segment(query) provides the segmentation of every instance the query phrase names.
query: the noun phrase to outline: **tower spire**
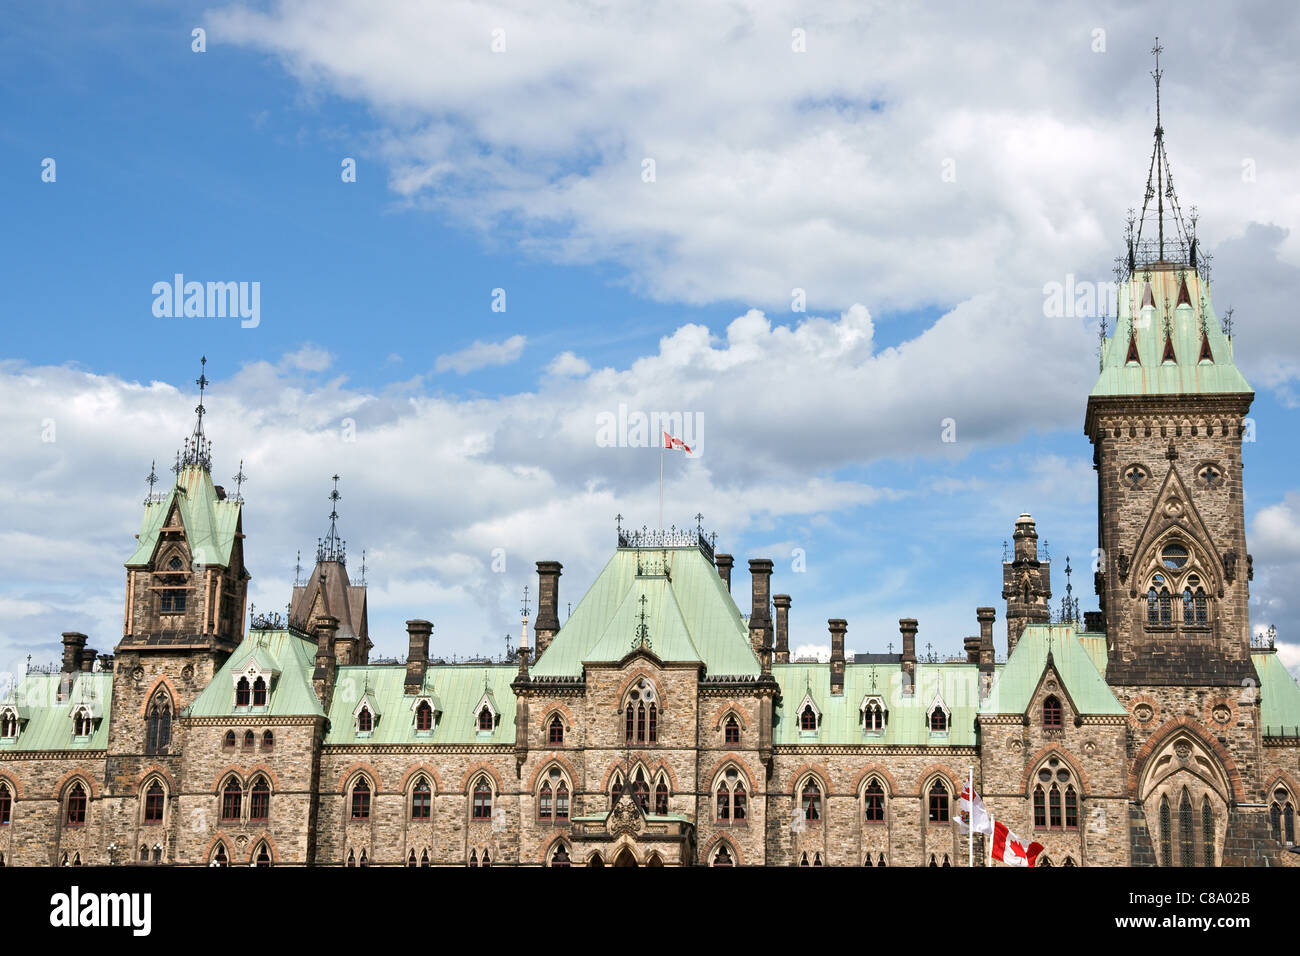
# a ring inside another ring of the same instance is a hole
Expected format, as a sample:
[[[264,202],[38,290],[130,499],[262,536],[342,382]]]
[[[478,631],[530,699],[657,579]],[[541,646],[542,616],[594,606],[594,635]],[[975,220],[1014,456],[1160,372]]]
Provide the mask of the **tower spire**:
[[[1128,263],[1130,276],[1140,267],[1153,263],[1174,261],[1196,267],[1195,216],[1189,229],[1178,202],[1163,137],[1161,86],[1163,71],[1160,66],[1160,56],[1164,49],[1156,36],[1151,52],[1155,59],[1155,67],[1151,72],[1155,87],[1156,118],[1153,147],[1141,215],[1138,219],[1136,234],[1129,237]],[[1172,230],[1167,238],[1165,227],[1166,200],[1169,206]]]
[[[339,474],[332,475],[333,488],[329,496],[332,506],[330,516],[330,526],[327,535],[320,543],[318,547],[317,562],[334,561],[345,565],[345,550],[346,544],[339,536],[337,530],[337,503],[342,497],[338,490]]]
[[[211,442],[206,437],[203,427],[203,418],[206,413],[204,403],[205,391],[208,381],[205,374],[206,356],[201,357],[201,373],[194,383],[199,386],[199,402],[195,409],[196,415],[196,423],[189,437],[185,440],[179,463],[181,468],[192,466],[201,468],[206,471],[210,471],[211,461]]]

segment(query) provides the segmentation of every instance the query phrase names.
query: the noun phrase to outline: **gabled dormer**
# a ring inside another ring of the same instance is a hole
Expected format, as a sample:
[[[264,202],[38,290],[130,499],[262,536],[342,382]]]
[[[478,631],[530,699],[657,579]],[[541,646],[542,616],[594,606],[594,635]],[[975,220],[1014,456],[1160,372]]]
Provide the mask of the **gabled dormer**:
[[[383,715],[371,689],[366,686],[352,712],[355,735],[363,738],[371,736]]]
[[[474,709],[474,719],[476,728],[479,735],[484,736],[494,733],[501,720],[501,712],[490,689],[486,689]]]
[[[805,695],[795,712],[800,734],[814,735],[819,732],[822,720],[822,713],[809,691]]]
[[[252,713],[267,708],[281,672],[271,654],[264,644],[258,643],[253,651],[244,662],[232,669],[231,674],[234,690],[236,709],[248,708]]]
[[[28,721],[29,715],[25,706],[15,700],[10,700],[0,705],[0,746],[17,741]]]
[[[441,705],[437,696],[431,693],[421,693],[413,698],[411,703],[412,725],[416,737],[431,736],[436,727],[442,711]]]
[[[882,695],[876,694],[869,694],[864,697],[859,708],[860,714],[859,721],[865,733],[869,735],[883,735],[888,723],[888,709]]]
[[[941,694],[936,693],[927,707],[926,712],[926,726],[931,736],[948,736],[950,732],[952,717],[951,709],[944,700]]]

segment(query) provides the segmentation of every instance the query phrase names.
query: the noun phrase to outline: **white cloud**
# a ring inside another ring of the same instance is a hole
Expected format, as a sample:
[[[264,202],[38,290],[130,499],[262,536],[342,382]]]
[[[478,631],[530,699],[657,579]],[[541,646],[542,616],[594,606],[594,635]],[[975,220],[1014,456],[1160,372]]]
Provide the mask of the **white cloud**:
[[[284,356],[283,362],[288,367],[304,371],[315,372],[325,371],[333,364],[334,356],[327,350],[310,344],[306,344],[298,350]]]
[[[830,644],[823,645],[817,644],[800,644],[792,650],[791,661],[813,659],[822,662],[828,662],[830,658]]]
[[[591,365],[585,360],[577,356],[571,351],[566,351],[556,356],[548,366],[546,370],[548,374],[563,377],[582,377],[591,371]]]
[[[516,334],[501,342],[495,343],[476,340],[469,346],[459,351],[439,356],[435,363],[435,371],[440,373],[450,370],[462,375],[487,367],[510,364],[518,360],[522,354],[526,343],[526,336]]]

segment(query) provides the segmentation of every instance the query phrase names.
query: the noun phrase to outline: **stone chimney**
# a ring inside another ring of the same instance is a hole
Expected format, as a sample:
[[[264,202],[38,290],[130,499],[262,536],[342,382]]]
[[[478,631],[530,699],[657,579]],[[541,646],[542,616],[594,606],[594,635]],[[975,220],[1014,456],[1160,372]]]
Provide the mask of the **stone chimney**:
[[[902,637],[901,669],[905,676],[903,691],[904,696],[912,696],[915,692],[916,670],[916,661],[915,641],[918,628],[918,623],[916,619],[905,618],[899,620],[899,626]]]
[[[87,673],[92,672],[97,653],[94,649],[88,647],[83,649],[80,661],[80,670]]]
[[[963,644],[966,655],[966,662],[972,664],[978,664],[980,659],[980,638],[977,636],[969,636],[964,638]]]
[[[335,678],[335,639],[338,627],[338,619],[330,615],[318,619],[316,626],[317,647],[313,677],[313,688],[324,709],[328,712],[332,700]]]
[[[433,626],[428,620],[414,619],[406,622],[409,643],[404,688],[404,693],[408,695],[418,694],[422,690],[427,665],[431,633]]]
[[[734,562],[733,555],[720,553],[715,556],[716,565],[720,576],[726,584],[729,592],[731,589],[731,575]]]
[[[1085,611],[1083,615],[1084,621],[1085,631],[1089,633],[1105,633],[1104,614],[1099,610],[1097,611]]]
[[[561,625],[558,619],[558,580],[562,572],[562,564],[557,561],[538,561],[536,564],[539,580],[537,613],[535,623],[536,644],[535,659],[540,657],[545,651],[551,640],[559,630]]]
[[[996,609],[992,607],[977,607],[977,618],[980,630],[979,641],[979,656],[978,660],[981,674],[990,674],[994,671],[995,657],[993,634],[993,627],[996,616]]]
[[[829,619],[828,623],[831,639],[830,668],[830,687],[832,696],[842,696],[844,692],[845,648],[845,635],[847,628],[847,623],[845,619]]]
[[[1039,560],[1037,548],[1038,536],[1034,519],[1027,513],[1023,513],[1016,519],[1014,535],[1014,555],[1012,561],[1003,563],[1003,597],[1007,604],[1006,608],[1008,655],[1013,651],[1025,627],[1034,624],[1048,623],[1050,619],[1050,562]]]
[[[775,608],[775,659],[777,663],[789,663],[789,657],[788,615],[791,604],[791,596],[783,594],[773,595],[772,601]]]
[[[74,673],[81,670],[81,662],[88,636],[79,632],[65,632],[62,634],[63,654],[61,672],[66,673]]]
[[[751,575],[751,611],[749,625],[751,644],[756,655],[762,656],[764,652],[771,654],[771,635],[772,627],[769,607],[770,595],[770,585],[773,563],[770,559],[750,559],[749,564]]]

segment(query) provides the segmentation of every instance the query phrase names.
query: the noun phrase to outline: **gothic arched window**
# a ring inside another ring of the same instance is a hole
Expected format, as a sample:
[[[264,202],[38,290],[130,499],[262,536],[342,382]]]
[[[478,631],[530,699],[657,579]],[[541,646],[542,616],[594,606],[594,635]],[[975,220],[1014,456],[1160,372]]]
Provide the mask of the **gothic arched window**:
[[[238,780],[232,777],[228,780],[223,789],[222,798],[221,819],[228,822],[241,820],[242,788]]]
[[[163,786],[156,778],[146,788],[144,796],[144,812],[143,819],[146,824],[155,824],[163,822],[165,793]]]
[[[87,801],[86,790],[79,781],[73,785],[68,794],[65,822],[68,826],[79,826],[84,825],[86,819]]]
[[[1061,728],[1063,724],[1063,709],[1060,701],[1055,695],[1049,695],[1043,702],[1042,710],[1044,728]]]
[[[821,804],[822,796],[821,788],[815,779],[809,778],[804,785],[801,792],[801,804],[805,820],[811,821],[819,821],[822,816],[822,808]]]
[[[262,741],[262,750],[272,750],[274,747],[274,734],[270,729],[263,732]]]
[[[229,857],[224,843],[218,842],[211,856],[210,865],[214,867],[225,867],[229,866]]]
[[[146,745],[146,754],[164,754],[168,752],[171,736],[172,710],[170,700],[165,694],[159,694],[150,707],[146,725],[147,734]]]
[[[417,732],[426,732],[431,730],[433,725],[433,710],[428,701],[420,701],[416,708],[415,715],[415,728]]]
[[[552,746],[559,746],[563,744],[564,740],[564,730],[563,723],[558,715],[554,715],[550,721],[548,727],[548,744]]]
[[[492,710],[485,704],[481,709],[478,715],[478,728],[480,732],[492,732],[495,728],[495,720]]]
[[[559,767],[552,766],[541,786],[538,797],[538,820],[563,824],[569,819],[570,793],[568,783]]]
[[[716,820],[721,824],[743,824],[747,822],[747,791],[743,777],[735,767],[730,767],[717,777],[715,785]]]
[[[260,868],[263,867],[270,867],[272,864],[272,859],[267,844],[264,842],[260,844],[255,856],[255,866]]]
[[[243,749],[248,750],[252,750],[255,745],[255,733],[251,730],[247,730],[244,735],[243,740]]]
[[[271,792],[268,782],[264,776],[259,775],[254,781],[251,789],[249,819],[253,821],[266,821],[269,817],[269,804]]]
[[[665,780],[661,775],[655,789],[655,814],[662,816],[667,815],[669,807],[669,789]]]
[[[1215,864],[1215,825],[1213,811],[1209,798],[1207,796],[1202,798],[1202,837],[1203,865],[1212,868]]]
[[[473,786],[472,795],[472,820],[490,820],[492,815],[492,788],[485,777],[479,776]]]
[[[1051,756],[1038,771],[1032,795],[1034,826],[1040,829],[1077,829],[1079,822],[1079,794],[1072,772],[1060,758]]]
[[[428,820],[431,816],[431,788],[426,778],[422,776],[417,779],[412,790],[411,807],[411,820]]]
[[[1161,861],[1163,866],[1169,867],[1173,866],[1173,837],[1169,802],[1167,795],[1161,795],[1159,815],[1160,819]]]
[[[884,732],[886,716],[882,702],[877,698],[871,698],[865,702],[862,710],[864,730],[871,734],[878,734]]]
[[[7,784],[0,782],[0,826],[9,825],[12,819],[12,808],[13,800],[11,792]]]
[[[1194,853],[1193,822],[1193,809],[1188,789],[1184,787],[1181,794],[1179,809],[1179,857],[1181,866],[1190,867],[1196,865]]]
[[[250,703],[250,696],[251,690],[250,685],[246,677],[241,677],[236,685],[235,704],[236,707],[247,707]]]
[[[649,813],[649,786],[642,769],[638,768],[630,789],[630,794],[640,807],[643,813]]]
[[[931,823],[949,823],[950,804],[949,806],[950,792],[946,783],[940,779],[936,779],[932,784],[929,791],[929,813],[928,818]]]
[[[551,855],[550,867],[569,867],[571,863],[570,857],[566,846],[562,843],[559,843]]]
[[[817,715],[811,704],[806,704],[800,713],[800,731],[817,731]]]
[[[357,733],[369,733],[373,731],[374,722],[371,710],[367,707],[363,706],[357,715]]]
[[[226,731],[223,741],[223,746],[227,749],[233,749],[236,745],[236,736],[233,730]]]
[[[729,716],[724,725],[724,743],[727,745],[738,745],[740,742],[740,729],[739,724],[734,716]]]
[[[252,706],[257,707],[263,707],[267,706],[268,694],[267,684],[264,678],[260,676],[255,679],[252,688]]]
[[[17,738],[18,733],[18,720],[16,714],[11,710],[4,710],[0,715],[0,738],[9,739]]]
[[[883,823],[885,819],[885,791],[879,779],[872,778],[864,791],[864,816],[867,823]]]
[[[720,844],[713,857],[712,866],[717,867],[729,867],[734,866],[734,859],[728,848],[727,844],[724,842]]]
[[[368,780],[364,777],[359,777],[354,784],[352,789],[351,810],[351,819],[356,820],[366,820],[370,819],[371,797],[371,790]]]

